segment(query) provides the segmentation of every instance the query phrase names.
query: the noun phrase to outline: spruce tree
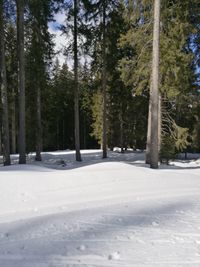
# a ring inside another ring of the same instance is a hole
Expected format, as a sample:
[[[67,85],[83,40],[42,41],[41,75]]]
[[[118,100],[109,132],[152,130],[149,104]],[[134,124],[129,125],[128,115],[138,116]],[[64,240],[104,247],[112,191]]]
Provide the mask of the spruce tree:
[[[39,0],[29,0],[28,3],[27,33],[27,63],[26,70],[27,68],[27,84],[29,91],[27,95],[27,99],[28,103],[31,103],[30,114],[28,111],[28,124],[34,125],[34,135],[28,130],[28,138],[34,140],[35,145],[31,144],[30,147],[36,150],[36,154],[35,161],[42,161],[41,153],[43,149],[43,125],[44,117],[42,113],[45,91],[48,85],[49,75],[49,70],[51,65],[53,54],[53,46],[52,35],[49,33],[48,24],[53,19],[53,15],[55,10],[55,6],[58,1],[47,0],[43,1]],[[32,115],[32,114],[35,114],[34,119]]]
[[[65,9],[67,16],[66,25],[62,25],[62,30],[68,37],[70,41],[70,44],[66,46],[65,51],[67,55],[73,56],[74,66],[73,65],[74,75],[74,117],[75,131],[74,135],[75,139],[76,160],[81,162],[80,143],[80,109],[79,104],[80,100],[79,87],[80,86],[79,81],[80,80],[79,69],[80,65],[79,58],[83,51],[84,42],[82,37],[85,35],[85,12],[84,7],[85,1],[80,1],[75,0],[65,3]]]
[[[17,120],[17,94],[18,96],[17,89],[17,65],[18,67],[17,60],[17,37],[16,26],[12,20],[11,19],[7,21],[6,34],[6,61],[7,79],[8,95],[9,109],[10,131],[10,141],[11,153],[14,154],[17,152],[17,133],[18,129]]]
[[[194,54],[194,48],[191,49],[192,40],[194,40],[193,33],[195,33],[197,28],[190,18],[198,17],[198,8],[195,9],[196,1],[191,5],[191,1],[161,1],[161,14],[160,49],[160,92],[162,101],[176,103],[178,95],[184,95],[188,92],[192,92],[193,84],[195,79],[194,75],[195,69],[193,66]],[[129,2],[132,8],[125,7],[125,12],[128,28],[127,32],[121,36],[120,43],[120,47],[128,49],[129,53],[121,61],[120,65],[122,78],[125,83],[133,88],[136,94],[143,94],[146,92],[150,92],[151,76],[151,62],[152,40],[153,31],[152,18],[152,13],[153,9],[152,5],[152,1],[146,0],[144,1],[134,1],[134,6],[132,1]]]
[[[18,140],[19,146],[19,164],[25,164],[26,162],[26,146],[25,125],[25,65],[24,44],[24,8],[25,10],[24,0],[16,0],[17,6],[17,34],[18,56],[18,80],[19,102],[19,142]]]
[[[151,136],[150,157],[150,167],[156,169],[158,168],[159,153],[158,149],[159,143],[158,138],[158,122],[159,98],[159,55],[160,41],[159,43],[160,37],[160,0],[155,0],[154,3],[154,21],[153,42],[153,50],[152,71],[152,88],[150,96],[151,110]]]
[[[102,103],[101,107],[102,111],[102,123],[101,121],[102,136],[100,139],[102,143],[101,144],[103,152],[102,157],[105,158],[107,157],[108,135],[108,124],[107,126],[108,118],[108,79],[107,75],[108,69],[107,54],[109,38],[107,31],[107,26],[110,19],[110,15],[114,9],[118,7],[120,1],[116,0],[109,1],[105,0],[97,0],[87,5],[88,9],[87,15],[89,22],[93,21],[92,26],[95,22],[95,27],[92,27],[93,31],[93,37],[95,41],[93,41],[93,53],[91,56],[93,57],[95,64],[100,64],[101,68],[101,85]],[[98,53],[100,53],[101,57],[98,56]],[[99,93],[96,94],[99,95]]]
[[[75,143],[76,157],[76,161],[81,161],[80,146],[80,137],[79,118],[79,91],[78,72],[78,43],[77,45],[78,39],[78,27],[77,23],[78,17],[77,19],[78,13],[78,5],[77,0],[74,0],[74,32],[73,30],[74,36],[74,46],[73,50],[74,54],[74,103],[75,121]]]
[[[4,9],[3,0],[0,0],[0,81],[2,109],[2,127],[3,143],[3,147],[4,165],[10,165],[10,152],[9,131],[8,110],[7,86],[6,68],[5,51],[5,35],[4,31],[5,27],[4,20],[4,15],[3,11]]]

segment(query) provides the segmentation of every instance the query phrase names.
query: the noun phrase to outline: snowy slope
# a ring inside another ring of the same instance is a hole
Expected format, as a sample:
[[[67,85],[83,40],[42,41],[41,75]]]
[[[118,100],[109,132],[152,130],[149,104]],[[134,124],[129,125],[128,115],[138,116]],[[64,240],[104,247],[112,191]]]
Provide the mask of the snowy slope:
[[[36,267],[105,266],[103,267],[116,266],[125,267],[140,266],[200,266],[200,160],[182,161],[173,162],[171,166],[163,166],[158,170],[152,170],[144,165],[144,153],[126,153],[122,155],[116,152],[110,152],[108,159],[101,161],[101,151],[94,150],[90,151],[83,151],[83,163],[74,163],[74,155],[71,151],[48,153],[43,153],[43,163],[33,163],[33,157],[29,157],[30,164],[23,166],[15,165],[8,167],[0,167],[0,266]],[[13,156],[13,161],[18,157]]]

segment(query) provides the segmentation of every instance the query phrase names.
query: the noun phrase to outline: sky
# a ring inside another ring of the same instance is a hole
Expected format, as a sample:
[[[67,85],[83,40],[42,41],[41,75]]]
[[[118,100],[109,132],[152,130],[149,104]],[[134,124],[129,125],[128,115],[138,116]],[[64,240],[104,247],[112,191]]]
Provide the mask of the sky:
[[[62,63],[67,63],[70,69],[74,68],[73,67],[73,61],[71,58],[67,58],[67,57],[63,55],[63,50],[66,45],[67,45],[68,41],[69,38],[65,35],[61,33],[63,32],[59,29],[60,25],[66,24],[65,23],[66,15],[65,13],[61,11],[54,15],[54,22],[50,22],[49,25],[49,32],[55,36],[54,38],[55,46],[55,52],[59,52],[56,57],[59,61],[61,66],[64,64]],[[197,69],[197,73],[200,73],[200,69],[198,66]],[[81,62],[84,63],[84,59],[82,58],[81,57]],[[90,60],[89,57],[88,60]]]
[[[54,15],[54,22],[50,22],[48,26],[49,26],[49,32],[55,36],[54,38],[55,46],[55,52],[59,52],[55,58],[56,59],[57,57],[62,67],[63,63],[67,63],[69,68],[69,69],[73,69],[73,59],[68,56],[69,57],[64,56],[63,53],[64,48],[69,44],[68,40],[70,40],[70,37],[68,37],[64,34],[62,32],[59,28],[60,28],[60,26],[64,24],[65,25],[66,14],[63,12],[58,12],[58,13]],[[83,64],[84,64],[86,59],[88,63],[90,61],[90,57],[88,56],[81,56],[80,59],[80,63]]]
[[[55,22],[50,22],[49,25],[49,31],[50,33],[55,35],[54,39],[55,45],[55,51],[57,52],[61,51],[60,52],[57,56],[61,65],[66,62],[66,58],[63,54],[62,49],[63,51],[64,46],[67,42],[67,38],[66,36],[62,34],[62,32],[59,28],[60,25],[65,23],[65,14],[61,12],[60,12],[56,14],[55,13],[54,20],[55,18]],[[67,63],[70,65],[72,65],[72,62],[69,60],[67,60]]]

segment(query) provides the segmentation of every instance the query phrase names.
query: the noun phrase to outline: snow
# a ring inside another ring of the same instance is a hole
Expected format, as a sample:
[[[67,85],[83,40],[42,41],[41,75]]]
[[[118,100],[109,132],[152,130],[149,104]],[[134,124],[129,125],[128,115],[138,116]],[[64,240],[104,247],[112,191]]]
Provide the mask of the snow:
[[[152,170],[144,162],[144,153],[128,151],[122,155],[116,148],[114,152],[109,152],[109,158],[102,160],[101,150],[88,150],[82,151],[83,161],[78,163],[74,159],[74,151],[62,151],[43,153],[43,162],[39,163],[34,162],[34,154],[28,155],[28,165],[17,165],[18,155],[12,155],[13,165],[8,167],[0,167],[0,267],[97,267],[102,266],[106,267],[175,266],[200,266],[200,158],[172,161],[169,166],[161,165],[159,170]]]

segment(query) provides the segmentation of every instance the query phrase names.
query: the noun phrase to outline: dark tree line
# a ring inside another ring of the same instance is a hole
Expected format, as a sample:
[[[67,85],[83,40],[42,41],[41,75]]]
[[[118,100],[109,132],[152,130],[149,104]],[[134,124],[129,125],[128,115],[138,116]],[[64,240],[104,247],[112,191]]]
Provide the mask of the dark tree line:
[[[76,161],[82,161],[80,149],[101,147],[103,151],[102,157],[107,158],[107,148],[112,149],[116,146],[121,148],[121,152],[129,148],[136,149],[147,149],[147,162],[153,168],[157,168],[159,160],[168,160],[181,151],[190,151],[195,152],[200,150],[200,136],[199,67],[200,61],[199,36],[199,5],[197,0],[192,1],[142,0],[119,1],[95,0],[68,1],[62,0],[24,0],[8,1],[0,0],[0,56],[1,112],[0,151],[3,155],[5,165],[10,165],[10,153],[19,153],[19,163],[26,164],[26,153],[36,151],[36,160],[42,160],[41,152],[45,150],[66,149],[76,149]],[[66,21],[58,27],[66,37],[66,41],[63,45],[63,51],[67,63],[71,58],[74,65],[60,64],[55,50],[54,37],[49,30],[49,22],[53,25],[54,15],[58,12],[65,13]]]

